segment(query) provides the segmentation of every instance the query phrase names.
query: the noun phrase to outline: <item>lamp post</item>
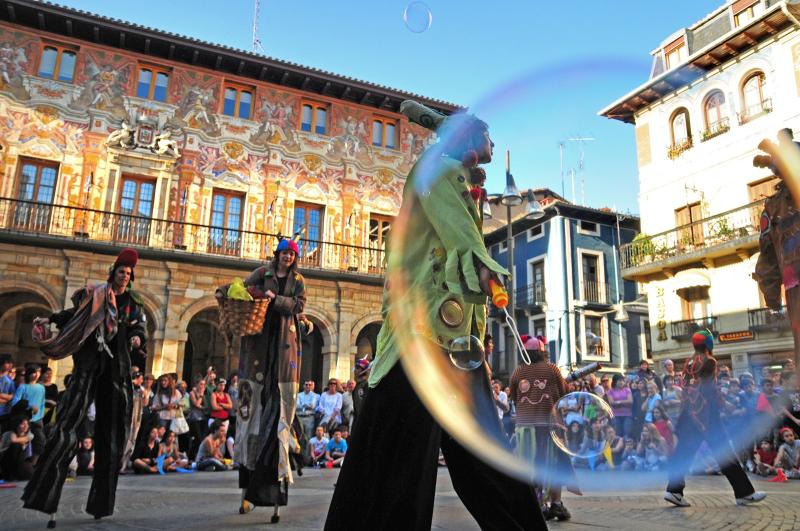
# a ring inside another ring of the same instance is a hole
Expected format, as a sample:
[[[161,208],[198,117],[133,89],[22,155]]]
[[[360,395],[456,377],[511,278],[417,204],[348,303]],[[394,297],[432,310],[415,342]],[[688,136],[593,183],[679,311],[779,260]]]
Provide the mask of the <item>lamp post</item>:
[[[502,195],[493,196],[492,200],[499,199],[499,203],[506,207],[506,239],[508,258],[508,269],[511,275],[508,292],[509,300],[508,311],[511,316],[515,317],[514,263],[514,246],[512,220],[512,207],[519,206],[527,199],[528,203],[525,216],[535,220],[544,216],[544,211],[531,190],[528,191],[526,198],[521,195],[517,187],[513,176],[510,171],[510,152],[506,150],[506,185]],[[491,209],[487,200],[483,209],[484,217],[491,217]]]

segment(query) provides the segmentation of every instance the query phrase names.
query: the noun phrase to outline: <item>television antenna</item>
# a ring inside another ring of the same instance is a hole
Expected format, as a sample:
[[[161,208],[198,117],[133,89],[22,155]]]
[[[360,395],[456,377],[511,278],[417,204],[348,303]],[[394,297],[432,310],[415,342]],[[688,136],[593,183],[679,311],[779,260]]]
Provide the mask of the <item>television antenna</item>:
[[[261,0],[254,0],[254,11],[252,27],[252,44],[251,51],[254,53],[263,53],[263,47],[260,39],[258,35],[259,31],[258,25],[260,13],[260,8]]]
[[[585,162],[584,144],[587,142],[596,140],[592,137],[586,137],[579,135],[567,139],[568,141],[577,142],[579,147],[579,162],[578,171],[580,179],[581,189],[581,205],[585,207],[585,180],[584,176]]]

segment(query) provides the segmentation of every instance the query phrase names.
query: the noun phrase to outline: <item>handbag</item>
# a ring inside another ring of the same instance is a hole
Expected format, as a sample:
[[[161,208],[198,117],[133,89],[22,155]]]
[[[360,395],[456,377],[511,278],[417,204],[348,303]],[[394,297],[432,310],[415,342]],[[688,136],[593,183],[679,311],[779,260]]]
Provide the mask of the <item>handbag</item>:
[[[173,418],[170,424],[170,430],[178,435],[184,434],[190,431],[189,426],[181,411],[174,419]]]

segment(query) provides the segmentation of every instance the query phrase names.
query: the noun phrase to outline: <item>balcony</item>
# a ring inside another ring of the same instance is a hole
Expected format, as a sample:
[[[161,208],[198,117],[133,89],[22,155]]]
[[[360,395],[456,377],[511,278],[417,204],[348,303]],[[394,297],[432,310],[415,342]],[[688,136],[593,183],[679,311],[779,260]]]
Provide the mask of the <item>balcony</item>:
[[[592,281],[583,281],[580,285],[580,299],[588,304],[603,305],[611,304],[610,286],[604,282]]]
[[[240,264],[243,260],[262,262],[270,259],[278,242],[278,235],[123,214],[69,206],[55,205],[0,198],[0,236],[7,240],[18,240],[17,235],[26,236],[23,243],[45,243],[46,238],[52,245],[67,246],[68,242],[77,247],[109,245],[114,246],[128,246],[169,252],[184,256],[203,256],[226,259]],[[362,275],[382,276],[386,270],[383,249],[361,247],[317,240],[300,239],[299,245],[301,250],[298,265],[302,268]]]
[[[771,98],[767,98],[755,104],[744,108],[742,112],[738,114],[739,124],[743,125],[757,118],[772,112],[773,108]]]
[[[669,146],[667,155],[670,160],[674,160],[681,156],[685,151],[687,151],[693,147],[692,137],[690,137],[683,140],[677,142]]]
[[[700,330],[707,330],[715,335],[718,333],[718,316],[708,316],[710,317],[671,322],[670,325],[670,335],[673,340],[688,340],[696,332]]]
[[[641,280],[655,274],[665,276],[663,271],[690,264],[730,255],[743,255],[751,249],[758,247],[759,221],[763,207],[764,199],[753,203],[651,236],[640,234],[633,242],[620,247],[621,262],[623,277],[629,280]]]
[[[771,331],[775,332],[790,329],[790,324],[786,312],[786,308],[782,307],[779,312],[766,308],[761,308],[748,311],[749,330],[753,331]]]
[[[713,123],[709,124],[707,129],[702,132],[701,137],[701,141],[705,142],[717,136],[724,134],[730,130],[730,123],[729,118],[725,117],[718,121]]]
[[[535,283],[522,288],[520,288],[515,291],[515,307],[522,309],[529,309],[540,308],[545,305],[545,288],[543,283]]]

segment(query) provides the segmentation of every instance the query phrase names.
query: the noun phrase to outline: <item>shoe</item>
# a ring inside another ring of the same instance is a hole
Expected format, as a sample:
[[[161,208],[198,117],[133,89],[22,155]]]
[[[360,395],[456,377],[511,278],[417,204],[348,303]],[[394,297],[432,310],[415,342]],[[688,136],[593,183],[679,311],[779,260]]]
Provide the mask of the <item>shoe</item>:
[[[688,507],[692,505],[687,501],[685,499],[682,494],[674,493],[667,491],[664,496],[664,500],[669,502],[676,506],[681,507]]]
[[[549,507],[546,519],[551,519],[555,518],[559,521],[566,521],[571,518],[571,514],[562,503],[551,503]]]
[[[760,502],[766,498],[766,493],[757,491],[748,496],[741,498],[736,498],[736,505],[741,506],[747,505]]]

